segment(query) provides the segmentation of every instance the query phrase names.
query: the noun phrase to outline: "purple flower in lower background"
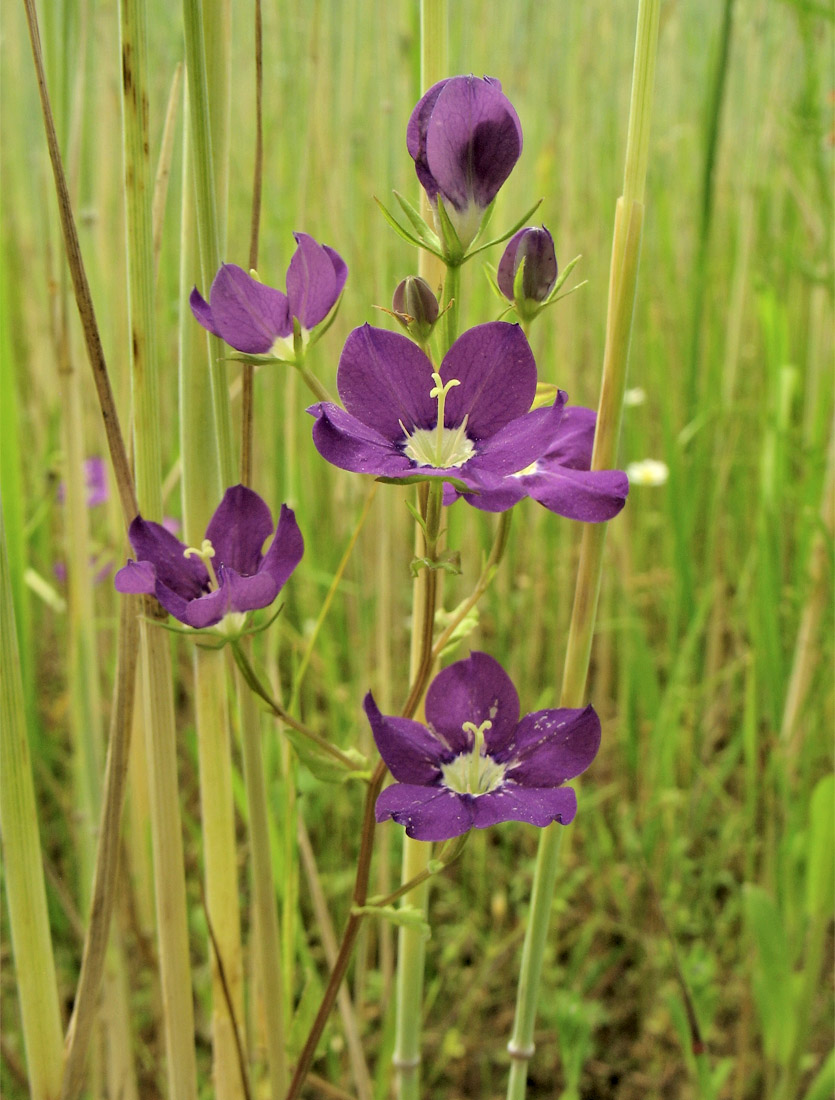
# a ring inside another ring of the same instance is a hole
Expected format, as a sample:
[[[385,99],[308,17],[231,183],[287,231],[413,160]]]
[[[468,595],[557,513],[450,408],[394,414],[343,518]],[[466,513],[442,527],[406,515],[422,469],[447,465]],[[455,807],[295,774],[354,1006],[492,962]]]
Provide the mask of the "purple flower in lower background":
[[[201,548],[188,548],[162,525],[136,517],[131,524],[128,535],[138,560],[129,562],[116,574],[115,585],[120,592],[154,594],[162,606],[178,620],[195,629],[206,629],[219,623],[228,615],[240,616],[228,624],[234,629],[243,625],[242,617],[247,611],[263,608],[271,604],[303,556],[303,540],[292,510],[283,504],[274,537],[265,555],[261,547],[274,529],[270,510],[258,494],[240,484],[228,489],[210,521]]]
[[[473,652],[469,658],[453,663],[437,675],[428,689],[425,705],[426,723],[380,713],[370,691],[363,702],[379,752],[397,782],[381,792],[376,804],[376,820],[391,818],[406,827],[407,835],[426,842],[455,838],[473,827],[482,828],[512,819],[543,827],[555,821],[568,825],[576,814],[576,793],[561,784],[585,771],[595,757],[600,743],[600,722],[593,708],[539,710],[519,719],[520,706],[516,689],[501,665],[486,653]]]
[[[107,501],[109,497],[109,491],[107,481],[107,471],[103,459],[97,456],[93,456],[84,460],[83,466],[87,496],[86,502],[89,509],[95,507]],[[65,503],[66,488],[63,481],[59,484],[57,496],[59,503]]]
[[[553,441],[546,454],[524,469],[505,478],[500,486],[494,489],[485,488],[479,493],[463,494],[468,503],[484,511],[504,512],[526,496],[533,498],[549,510],[565,517],[586,522],[601,522],[614,518],[624,507],[629,490],[629,479],[626,473],[618,470],[590,471],[596,418],[594,410],[579,406],[569,406],[564,411]],[[444,503],[450,505],[460,495],[452,485],[444,485]]]
[[[440,195],[462,247],[466,249],[476,235],[486,209],[494,199],[519,158],[522,148],[522,130],[516,111],[502,91],[500,82],[494,78],[461,75],[445,79],[431,86],[414,108],[407,127],[407,149],[414,161],[418,178],[435,210]]]
[[[237,265],[224,263],[214,278],[207,304],[195,286],[190,297],[190,306],[195,317],[202,326],[237,350],[246,354],[271,354],[279,358],[292,358],[295,354],[293,342],[293,319],[297,319],[303,336],[325,319],[340,297],[347,278],[347,267],[338,253],[303,233],[294,233],[297,248],[287,271],[287,294],[261,283]]]
[[[320,403],[307,410],[316,417],[312,439],[323,458],[342,469],[390,478],[450,478],[476,492],[499,489],[508,477],[545,455],[555,441],[566,395],[559,393],[553,406],[529,411],[536,392],[536,363],[520,326],[494,321],[469,330],[458,337],[436,372],[427,356],[403,335],[365,325],[349,334],[340,358],[336,382],[345,410],[332,403]]]

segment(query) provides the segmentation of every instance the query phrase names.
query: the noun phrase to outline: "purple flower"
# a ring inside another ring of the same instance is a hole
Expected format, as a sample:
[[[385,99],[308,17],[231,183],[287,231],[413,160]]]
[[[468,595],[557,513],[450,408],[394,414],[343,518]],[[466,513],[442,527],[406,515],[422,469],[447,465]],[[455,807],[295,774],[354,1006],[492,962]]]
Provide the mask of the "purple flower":
[[[131,524],[128,535],[138,560],[129,562],[115,576],[115,587],[122,593],[153,593],[162,606],[178,620],[196,629],[206,629],[220,622],[227,616],[265,607],[272,603],[303,555],[303,540],[292,510],[282,504],[279,523],[267,553],[262,555],[262,546],[273,530],[272,516],[268,507],[258,494],[241,484],[227,490],[222,501],[210,520],[201,549],[188,548],[160,524],[136,517]],[[242,620],[232,620],[231,626],[242,625]]]
[[[501,90],[499,81],[491,77],[478,78],[470,75],[448,78],[432,86],[414,108],[407,127],[407,149],[414,161],[418,178],[435,208],[439,194],[462,245],[465,249],[475,236],[485,211],[516,164],[522,149],[522,130],[516,111]]]
[[[86,502],[89,509],[106,502],[109,497],[109,493],[107,481],[107,473],[104,461],[99,456],[93,456],[84,460],[83,466],[87,496]],[[59,484],[57,498],[59,503],[64,503],[66,495],[66,488],[63,481]]]
[[[509,239],[498,267],[497,276],[498,287],[510,302],[544,303],[552,292],[557,280],[558,268],[552,236],[543,225],[540,229],[529,227],[521,229]],[[521,265],[521,286],[516,288],[516,280]]]
[[[530,411],[536,390],[536,364],[520,326],[493,321],[466,331],[452,346],[436,373],[425,353],[403,335],[365,325],[352,331],[344,345],[337,373],[337,387],[345,409],[323,402],[308,409],[317,418],[312,432],[315,445],[324,459],[343,469],[395,479],[421,477],[450,478],[476,492],[501,488],[509,475],[518,472],[543,456],[554,442],[566,395],[560,392],[553,406]]]
[[[390,817],[406,827],[407,835],[426,841],[442,841],[459,835],[473,827],[481,828],[512,819],[543,827],[555,821],[570,824],[576,813],[576,793],[561,784],[585,771],[595,757],[600,743],[600,722],[593,708],[539,710],[519,719],[520,705],[515,687],[503,668],[488,654],[473,652],[469,658],[452,664],[438,674],[428,689],[425,705],[426,723],[381,714],[369,691],[363,703],[378,749],[397,783],[382,791],[376,803],[376,821]]]
[[[483,488],[479,494],[465,494],[467,502],[484,511],[503,512],[526,496],[532,497],[551,511],[571,519],[589,522],[602,522],[610,519],[623,509],[629,489],[629,479],[624,472],[617,470],[590,471],[596,417],[595,411],[581,406],[566,407],[548,452],[527,467],[509,476],[495,489]],[[460,495],[452,485],[444,485],[444,504],[451,504]]]
[[[262,284],[237,265],[224,263],[215,277],[207,304],[195,286],[190,297],[190,306],[195,317],[202,326],[237,350],[247,354],[273,354],[280,358],[293,357],[293,318],[297,319],[304,334],[324,320],[339,298],[347,279],[347,267],[341,257],[330,247],[319,244],[306,233],[293,233],[298,245],[287,271],[287,294]]]

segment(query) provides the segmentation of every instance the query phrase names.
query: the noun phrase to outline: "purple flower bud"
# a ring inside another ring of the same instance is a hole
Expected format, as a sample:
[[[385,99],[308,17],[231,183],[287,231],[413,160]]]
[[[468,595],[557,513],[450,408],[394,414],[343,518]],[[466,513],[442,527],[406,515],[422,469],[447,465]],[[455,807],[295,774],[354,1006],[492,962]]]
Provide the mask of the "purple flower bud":
[[[422,343],[428,339],[438,318],[439,308],[437,300],[428,283],[422,277],[409,276],[399,283],[394,293],[392,302],[393,310],[401,324]]]
[[[524,260],[519,301],[545,302],[556,284],[558,269],[552,236],[543,225],[541,228],[528,227],[520,230],[509,239],[498,268],[497,279],[500,290],[512,302],[518,298],[515,292],[516,276]]]
[[[448,78],[432,86],[413,109],[407,129],[407,149],[414,161],[418,179],[435,207],[439,194],[464,249],[473,240],[485,211],[509,175],[522,151],[522,130],[516,111],[502,91],[499,81],[491,77],[478,78],[471,75]]]

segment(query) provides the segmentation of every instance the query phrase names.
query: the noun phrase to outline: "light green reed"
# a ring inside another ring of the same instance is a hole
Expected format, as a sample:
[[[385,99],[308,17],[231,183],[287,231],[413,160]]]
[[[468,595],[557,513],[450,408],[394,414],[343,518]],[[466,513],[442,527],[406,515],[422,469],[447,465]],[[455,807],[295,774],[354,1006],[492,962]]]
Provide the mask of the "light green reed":
[[[225,377],[225,364],[207,362],[207,344],[186,303],[200,265],[195,238],[195,177],[203,187],[221,186],[216,204],[204,195],[196,210],[203,216],[199,234],[202,254],[221,255],[221,244],[210,235],[219,232],[226,211],[223,202],[228,174],[228,72],[228,6],[223,4],[207,9],[201,22],[191,7],[185,5],[189,95],[184,132],[181,230],[179,408],[184,540],[188,546],[200,546],[210,518],[232,480],[222,481],[221,472],[234,469],[231,442],[218,427],[219,422],[231,424],[227,385],[215,393],[208,381],[217,370]],[[245,1066],[241,1067],[239,1052],[244,1036],[243,962],[237,852],[232,785],[231,730],[225,653],[194,645],[192,654],[207,917],[210,933],[206,948],[211,961],[213,1080],[218,1100],[242,1100],[245,1094]],[[215,51],[211,82],[194,79],[204,53],[203,34],[208,45],[222,40],[225,45]],[[199,120],[207,118],[210,124],[208,146]],[[212,89],[211,102],[195,103],[193,97],[207,94]],[[214,205],[215,217],[205,215]]]
[[[653,102],[660,0],[639,0],[638,19],[623,191],[616,208],[602,384],[591,469],[606,469],[615,464],[619,439],[640,252],[644,190],[648,160],[649,130]],[[507,1048],[512,1058],[507,1093],[508,1100],[525,1100],[529,1061],[534,1053],[534,1029],[541,971],[556,878],[562,826],[554,824],[543,831],[540,840],[518,986],[514,1028]],[[606,524],[588,524],[584,526],[563,678],[561,706],[583,706],[599,592],[606,531]]]
[[[24,1039],[29,1070],[30,1097],[34,1100],[53,1100],[59,1093],[62,1072],[63,1046],[58,990],[43,875],[38,820],[24,709],[23,691],[2,505],[0,500],[0,697],[0,826],[3,838],[4,870]]]
[[[163,995],[163,1021],[166,1039],[167,1073],[171,1100],[195,1100],[197,1093],[196,1065],[181,818],[178,784],[172,672],[168,639],[163,632],[144,619],[140,626],[142,694],[149,779],[159,961]],[[120,5],[120,30],[123,116],[122,120],[127,236],[128,305],[137,495],[144,516],[162,518],[159,366],[154,305],[154,276],[149,149],[147,15],[143,0],[124,0]]]

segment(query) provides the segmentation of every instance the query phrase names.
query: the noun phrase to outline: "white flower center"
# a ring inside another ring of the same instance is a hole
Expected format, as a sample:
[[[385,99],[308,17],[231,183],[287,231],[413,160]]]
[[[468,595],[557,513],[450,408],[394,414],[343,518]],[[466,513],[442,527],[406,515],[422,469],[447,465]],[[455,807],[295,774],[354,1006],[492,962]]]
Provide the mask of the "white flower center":
[[[459,794],[469,794],[475,797],[491,792],[501,785],[505,774],[505,765],[498,763],[491,757],[483,753],[484,743],[484,731],[493,725],[488,719],[479,728],[470,722],[465,722],[462,727],[464,731],[473,733],[474,742],[472,750],[460,754],[447,764],[441,765],[442,781],[447,788]]]
[[[445,428],[444,423],[445,400],[449,390],[461,384],[458,379],[452,379],[444,385],[438,372],[433,372],[432,377],[436,384],[429,394],[438,401],[438,419],[434,428],[416,428],[410,434],[401,422],[405,437],[404,454],[418,466],[429,466],[435,468],[446,468],[459,467],[469,460],[475,452],[475,445],[466,433],[468,415],[457,428]]]

